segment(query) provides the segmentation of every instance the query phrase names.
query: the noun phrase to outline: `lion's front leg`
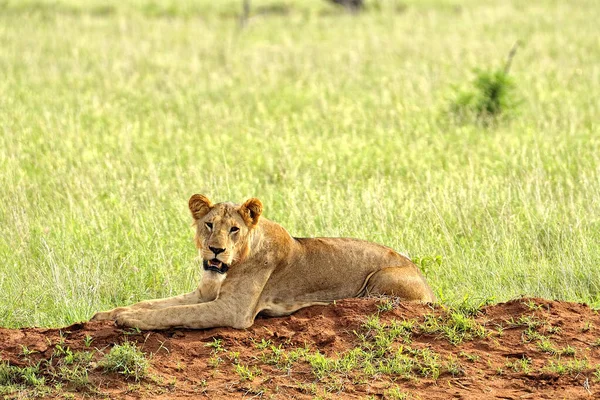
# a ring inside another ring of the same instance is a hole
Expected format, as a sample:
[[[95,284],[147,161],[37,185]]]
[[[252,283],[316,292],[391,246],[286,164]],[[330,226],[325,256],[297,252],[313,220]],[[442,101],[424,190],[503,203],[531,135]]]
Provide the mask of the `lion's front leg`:
[[[207,274],[205,273],[202,278],[201,283],[196,290],[190,293],[163,299],[149,300],[140,302],[127,307],[119,307],[108,311],[96,313],[91,319],[92,321],[111,320],[116,320],[121,313],[139,310],[154,310],[178,306],[195,304],[213,301],[218,297],[225,275],[212,273]]]
[[[228,326],[240,329],[246,328],[252,325],[255,315],[254,310],[250,309],[248,303],[235,301],[216,300],[211,302],[191,305],[177,306],[155,310],[128,310],[120,313],[116,319],[117,325],[127,327],[143,329],[158,329],[179,328],[202,329],[217,327]]]
[[[127,307],[118,307],[108,311],[96,313],[91,319],[92,321],[115,320],[123,313],[130,312],[137,310],[153,310],[165,308],[182,305],[195,304],[201,302],[202,297],[198,288],[194,291],[183,295],[162,299],[143,301]]]
[[[115,319],[118,325],[128,327],[144,329],[160,329],[179,328],[202,329],[217,327],[231,327],[241,329],[251,326],[258,311],[257,307],[264,287],[273,270],[261,267],[251,271],[251,277],[244,273],[226,278],[222,275],[218,277],[220,292],[210,290],[203,294],[208,297],[218,296],[213,301],[199,302],[193,304],[177,305],[156,309],[130,309],[119,312]],[[207,280],[203,279],[203,284],[199,291],[201,296],[204,300],[202,289]],[[220,286],[222,282],[222,291]]]

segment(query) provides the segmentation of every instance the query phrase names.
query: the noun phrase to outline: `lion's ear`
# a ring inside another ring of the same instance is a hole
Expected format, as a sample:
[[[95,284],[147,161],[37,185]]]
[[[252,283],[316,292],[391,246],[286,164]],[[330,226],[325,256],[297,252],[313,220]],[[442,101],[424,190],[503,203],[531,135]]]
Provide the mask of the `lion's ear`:
[[[263,208],[262,204],[260,200],[256,198],[249,199],[240,207],[239,212],[244,219],[247,225],[251,227],[256,226],[262,213]]]
[[[198,220],[207,214],[213,206],[210,200],[206,196],[199,194],[194,194],[189,200],[188,205],[194,220]]]

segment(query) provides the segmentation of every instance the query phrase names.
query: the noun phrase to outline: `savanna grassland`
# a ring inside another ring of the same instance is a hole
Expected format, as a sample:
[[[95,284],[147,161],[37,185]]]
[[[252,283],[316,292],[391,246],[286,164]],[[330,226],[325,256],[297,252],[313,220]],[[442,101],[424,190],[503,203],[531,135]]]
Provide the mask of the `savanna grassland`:
[[[596,0],[507,0],[373,0],[366,11],[354,16],[323,1],[255,0],[247,26],[239,27],[240,1],[152,1],[0,0],[0,327],[61,326],[90,318],[93,312],[145,299],[191,291],[199,274],[186,200],[194,193],[204,193],[216,202],[259,197],[265,205],[265,216],[282,224],[295,236],[351,236],[379,242],[409,254],[421,264],[440,301],[451,305],[501,301],[523,295],[600,304],[600,29],[597,21],[600,5]],[[516,107],[489,123],[459,118],[450,111],[458,93],[475,79],[475,70],[501,68],[514,42],[521,41],[510,70]]]

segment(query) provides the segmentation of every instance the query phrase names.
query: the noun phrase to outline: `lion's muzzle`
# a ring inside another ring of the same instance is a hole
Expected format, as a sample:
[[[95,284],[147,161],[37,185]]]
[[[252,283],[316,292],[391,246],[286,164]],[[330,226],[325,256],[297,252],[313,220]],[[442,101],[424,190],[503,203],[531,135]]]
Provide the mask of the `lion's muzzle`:
[[[227,272],[230,266],[215,258],[211,260],[204,260],[203,262],[203,266],[204,270],[217,272],[218,273],[223,274]]]

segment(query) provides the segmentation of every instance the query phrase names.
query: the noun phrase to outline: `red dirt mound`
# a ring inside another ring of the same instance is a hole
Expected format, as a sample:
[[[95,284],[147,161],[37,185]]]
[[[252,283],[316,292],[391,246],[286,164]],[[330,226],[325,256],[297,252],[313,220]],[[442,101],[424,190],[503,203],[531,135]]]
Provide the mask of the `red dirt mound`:
[[[311,307],[284,318],[259,318],[247,331],[224,328],[197,331],[181,330],[138,332],[116,328],[112,323],[100,322],[77,324],[61,329],[0,329],[0,392],[9,398],[42,397],[153,399],[205,398],[214,399],[245,398],[330,398],[511,399],[600,398],[600,315],[585,305],[536,299],[521,299],[485,307],[473,314],[422,305],[407,305],[387,299],[349,299],[330,306]],[[148,374],[138,381],[104,369],[102,360],[112,347],[125,342],[135,343],[146,355],[150,362]],[[33,367],[36,379],[27,378],[27,367]],[[77,356],[86,353],[88,358]]]

